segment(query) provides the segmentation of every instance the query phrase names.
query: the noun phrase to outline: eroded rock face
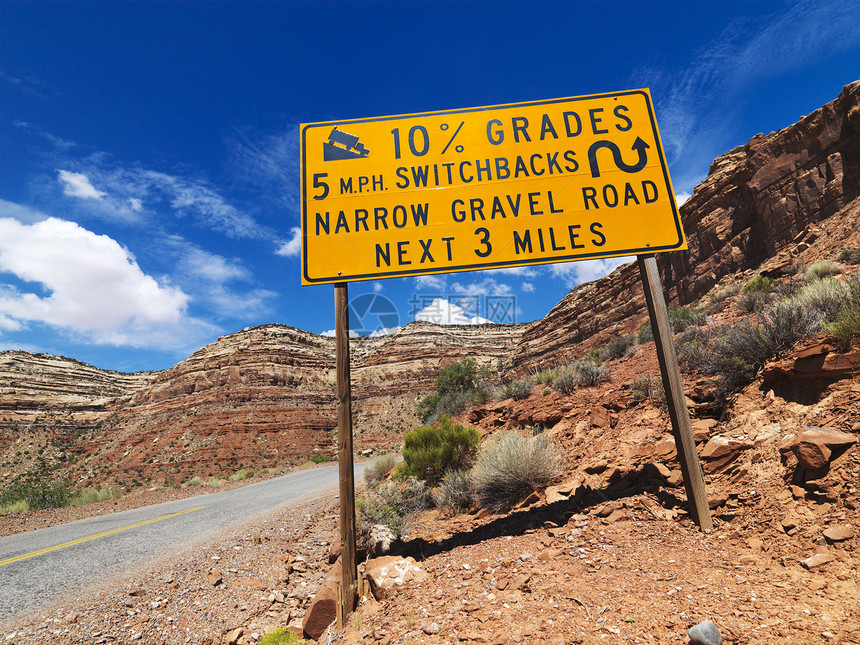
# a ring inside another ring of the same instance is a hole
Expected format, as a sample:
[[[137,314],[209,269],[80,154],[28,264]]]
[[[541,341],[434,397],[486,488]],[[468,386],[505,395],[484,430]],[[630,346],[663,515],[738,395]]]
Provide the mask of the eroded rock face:
[[[704,295],[725,276],[755,267],[790,247],[801,253],[818,240],[815,224],[838,213],[842,221],[856,223],[860,209],[860,80],[845,87],[837,99],[779,132],[753,137],[749,142],[715,159],[706,179],[696,187],[693,196],[679,209],[690,250],[658,255],[658,264],[669,304],[685,305]],[[537,368],[551,356],[555,362],[581,353],[580,343],[598,347],[614,336],[635,331],[647,316],[637,263],[621,266],[609,276],[574,289],[544,318],[524,333],[513,362],[520,374]],[[839,234],[852,235],[853,224]],[[838,248],[837,240],[829,239],[830,248]]]
[[[70,442],[74,452],[86,459],[65,465],[64,474],[76,481],[103,480],[105,472],[122,483],[144,481],[178,483],[192,477],[224,476],[245,467],[258,468],[305,462],[315,452],[333,456],[336,421],[335,393],[336,379],[334,339],[280,325],[266,325],[222,337],[166,371],[131,375],[108,372],[68,359],[9,352],[0,355],[0,450],[31,441],[32,432],[56,427],[60,411],[69,427],[61,440],[47,439],[45,459],[55,464]],[[416,401],[432,389],[437,372],[446,365],[468,355],[485,364],[509,357],[525,326],[444,327],[426,323],[412,323],[391,336],[351,340],[354,433],[356,449],[386,449],[399,445],[403,432],[417,424]],[[5,471],[0,462],[0,477],[8,484],[16,474],[12,467]],[[18,462],[19,472],[26,470],[29,462]]]

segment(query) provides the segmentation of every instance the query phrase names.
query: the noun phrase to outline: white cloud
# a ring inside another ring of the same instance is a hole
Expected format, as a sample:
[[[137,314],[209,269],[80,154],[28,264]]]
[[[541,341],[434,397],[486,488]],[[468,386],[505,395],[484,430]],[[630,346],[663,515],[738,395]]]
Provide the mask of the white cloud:
[[[491,323],[492,321],[479,316],[469,317],[463,308],[445,299],[440,298],[436,298],[431,303],[416,314],[414,318],[417,321],[425,321],[443,325],[473,325],[487,323]]]
[[[419,289],[425,289],[439,291],[445,290],[447,286],[447,281],[443,275],[425,275],[423,276],[419,276],[415,278],[415,286]]]
[[[182,273],[213,282],[221,283],[233,280],[248,280],[251,275],[249,271],[239,263],[235,261],[231,262],[222,256],[207,252],[191,244],[185,243],[182,250],[183,254],[178,263],[178,268]]]
[[[301,229],[300,227],[292,227],[291,232],[292,238],[286,242],[284,242],[276,252],[277,255],[288,257],[295,257],[300,255],[302,242]]]
[[[186,311],[190,298],[179,288],[158,282],[143,272],[129,252],[108,236],[98,235],[71,222],[50,217],[33,224],[26,224],[7,217],[0,217],[0,271],[10,272],[24,283],[35,283],[40,286],[17,287],[10,284],[0,285],[0,315],[8,328],[11,321],[20,325],[29,322],[42,323],[85,338],[99,344],[183,348],[216,331],[215,327],[187,316]]]
[[[327,330],[320,333],[319,335],[325,337],[335,337],[337,331],[333,329],[331,330]],[[357,331],[349,330],[349,338],[356,338],[360,337]]]
[[[11,218],[23,223],[35,223],[47,219],[47,215],[34,209],[12,202],[0,199],[0,216]]]
[[[682,206],[692,195],[687,192],[680,192],[675,194],[676,203],[678,207]]]
[[[530,282],[523,282],[521,285],[521,290],[526,293],[530,293],[535,291],[535,289],[534,285]]]
[[[138,212],[142,212],[142,200],[138,198],[129,198],[128,200],[129,206],[133,211]]]
[[[452,291],[459,294],[473,296],[479,296],[483,295],[490,296],[503,296],[510,295],[514,292],[509,285],[499,282],[491,278],[486,278],[478,282],[467,283],[454,282],[451,286]]]
[[[64,192],[66,195],[85,199],[94,199],[98,200],[107,196],[106,192],[100,191],[95,188],[86,174],[73,172],[64,170],[58,170],[59,179],[64,185]]]
[[[580,284],[598,279],[607,275],[620,266],[636,259],[631,256],[572,262],[558,263],[548,265],[553,276],[562,279],[568,288],[572,288]]]

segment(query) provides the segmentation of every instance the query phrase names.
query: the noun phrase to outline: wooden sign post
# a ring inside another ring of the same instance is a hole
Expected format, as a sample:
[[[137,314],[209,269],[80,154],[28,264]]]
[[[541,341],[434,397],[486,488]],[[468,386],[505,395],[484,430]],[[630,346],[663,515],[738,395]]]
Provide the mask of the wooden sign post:
[[[342,574],[337,619],[339,625],[345,625],[350,614],[354,611],[357,601],[357,582],[355,501],[353,463],[353,431],[352,427],[349,334],[348,291],[347,283],[342,282],[334,284],[335,302],[335,320],[337,400],[338,446],[341,556]]]
[[[712,524],[703,476],[692,432],[691,425],[663,292],[655,257],[651,254],[637,256],[660,366],[662,379],[679,460],[681,466],[690,514],[702,531],[711,530]]]

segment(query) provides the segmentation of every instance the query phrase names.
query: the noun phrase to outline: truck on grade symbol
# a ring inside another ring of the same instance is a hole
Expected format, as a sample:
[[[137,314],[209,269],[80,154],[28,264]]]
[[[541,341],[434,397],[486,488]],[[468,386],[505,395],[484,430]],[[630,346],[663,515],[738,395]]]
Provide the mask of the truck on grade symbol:
[[[328,141],[323,143],[324,161],[328,161],[360,158],[368,156],[369,152],[362,143],[359,142],[359,137],[352,135],[340,130],[335,126],[328,137]]]

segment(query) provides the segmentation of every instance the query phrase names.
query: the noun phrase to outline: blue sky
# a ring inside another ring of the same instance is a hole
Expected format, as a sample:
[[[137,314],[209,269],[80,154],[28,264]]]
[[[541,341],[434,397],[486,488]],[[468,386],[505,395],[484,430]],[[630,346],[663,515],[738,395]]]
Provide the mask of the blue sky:
[[[300,287],[298,124],[556,98],[650,87],[676,193],[682,201],[705,176],[713,158],[756,135],[785,127],[837,96],[842,86],[860,77],[860,9],[855,0],[791,2],[91,2],[1,2],[0,7],[0,348],[66,355],[108,369],[127,371],[167,368],[220,335],[267,323],[283,323],[321,334],[334,326],[332,286]],[[428,319],[526,321],[542,318],[574,285],[604,275],[620,262],[616,259],[357,283],[349,287],[362,315],[380,306],[383,315],[353,321],[364,332],[413,319],[422,310]]]

